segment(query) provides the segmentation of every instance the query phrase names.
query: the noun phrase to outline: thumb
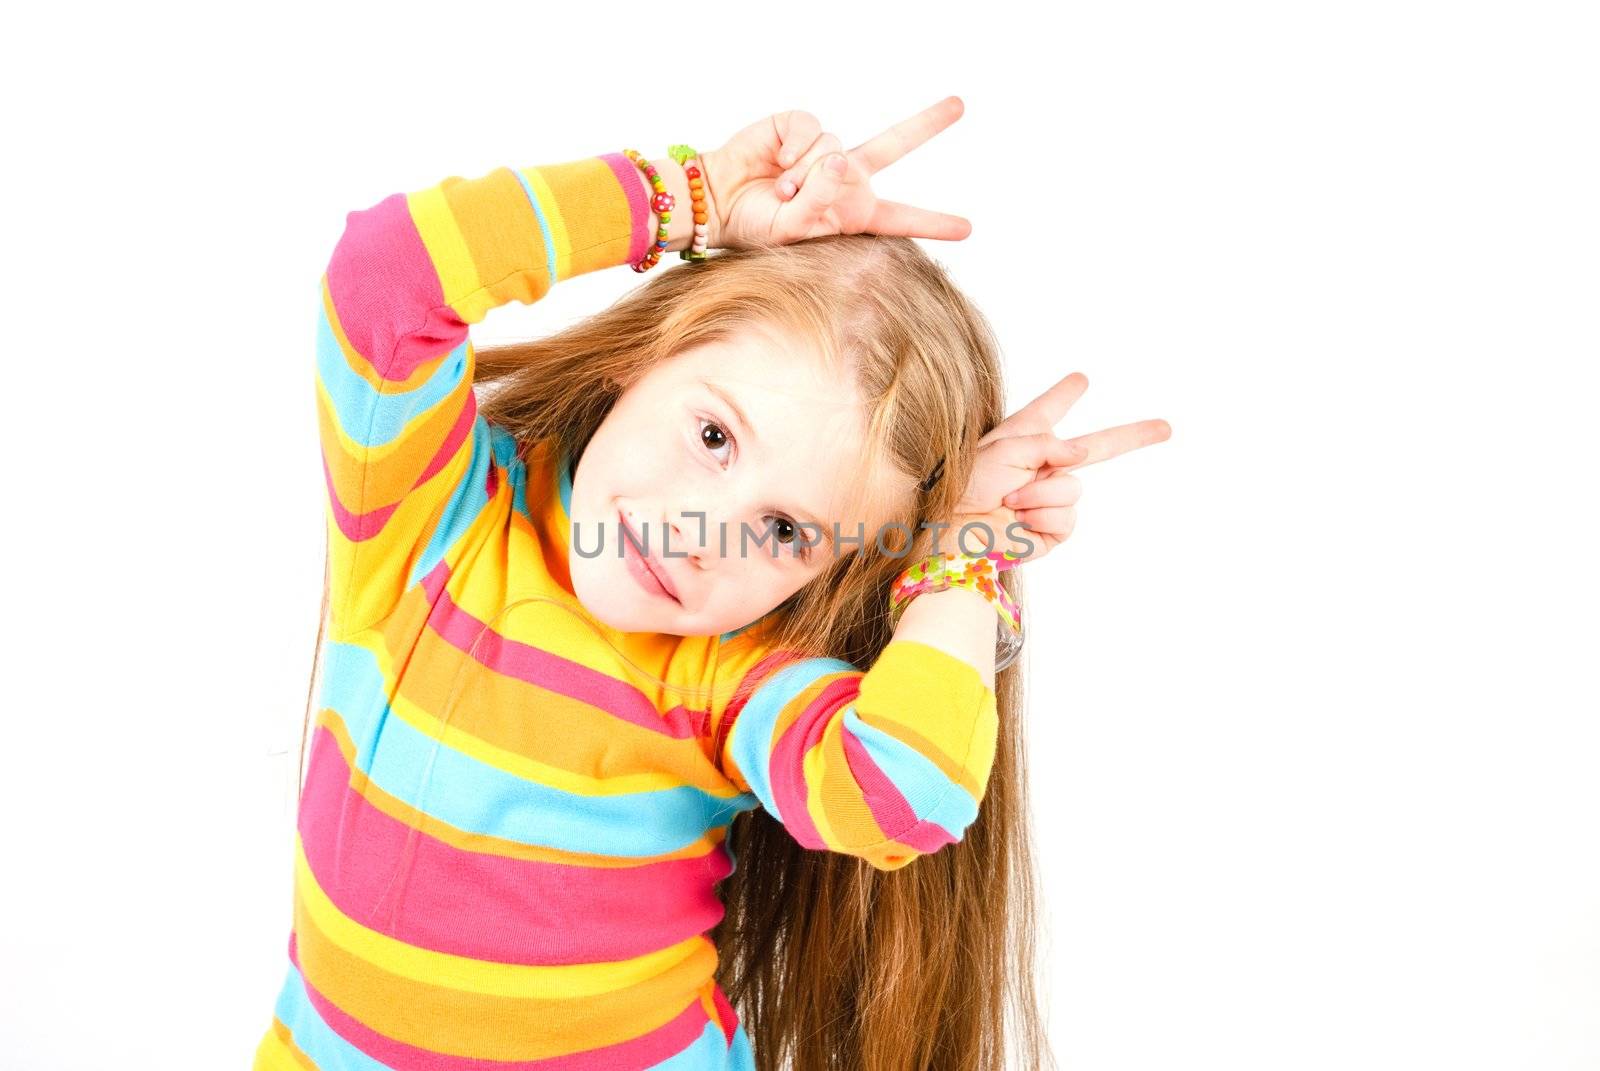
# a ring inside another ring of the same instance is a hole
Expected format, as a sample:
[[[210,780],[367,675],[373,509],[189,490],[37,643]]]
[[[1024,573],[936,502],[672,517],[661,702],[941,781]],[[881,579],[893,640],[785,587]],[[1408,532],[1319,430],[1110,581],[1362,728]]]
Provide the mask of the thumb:
[[[809,220],[818,217],[833,204],[838,195],[847,166],[847,161],[842,153],[830,153],[814,162],[793,199],[788,204],[801,219]]]

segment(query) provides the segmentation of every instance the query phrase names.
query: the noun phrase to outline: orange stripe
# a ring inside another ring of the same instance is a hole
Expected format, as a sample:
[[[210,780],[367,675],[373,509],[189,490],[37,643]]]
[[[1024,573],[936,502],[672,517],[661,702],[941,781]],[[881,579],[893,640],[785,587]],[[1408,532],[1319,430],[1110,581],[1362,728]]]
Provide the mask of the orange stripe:
[[[547,260],[541,229],[522,184],[510,168],[501,167],[481,177],[468,180],[458,176],[446,179],[440,185],[457,227],[471,255],[481,285],[488,291],[495,306],[516,300],[532,304],[553,285],[545,269]]]
[[[570,244],[570,272],[576,275],[628,261],[633,235],[632,217],[627,194],[608,163],[597,156],[539,166],[538,170],[560,208]]]
[[[505,753],[597,779],[655,775],[717,795],[726,795],[725,782],[705,760],[705,749],[694,735],[675,739],[660,731],[632,723],[587,702],[493,670],[429,628],[423,628],[398,691],[407,706],[405,717],[424,733],[439,735],[439,712],[449,711],[448,729],[469,736]],[[543,613],[562,614],[562,610],[527,603],[525,617],[517,622],[517,632],[501,631],[509,614],[487,633],[532,646],[531,637],[545,631],[537,626]],[[599,637],[591,637],[587,645],[596,652],[595,662],[614,655]],[[591,662],[569,645],[561,656],[585,664]],[[674,697],[663,690],[661,696],[641,697],[641,706],[649,706],[651,698],[671,704]],[[665,667],[669,681],[677,677],[670,666]]]

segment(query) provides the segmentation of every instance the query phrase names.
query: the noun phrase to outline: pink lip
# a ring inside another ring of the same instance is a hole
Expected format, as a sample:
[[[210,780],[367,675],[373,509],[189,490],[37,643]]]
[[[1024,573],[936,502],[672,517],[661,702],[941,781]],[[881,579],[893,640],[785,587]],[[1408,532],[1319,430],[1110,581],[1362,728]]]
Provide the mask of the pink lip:
[[[619,522],[632,537],[622,536],[625,560],[629,569],[644,589],[679,602],[675,587],[653,555],[645,556],[640,553],[640,546],[645,542],[628,522],[625,516],[619,511]]]

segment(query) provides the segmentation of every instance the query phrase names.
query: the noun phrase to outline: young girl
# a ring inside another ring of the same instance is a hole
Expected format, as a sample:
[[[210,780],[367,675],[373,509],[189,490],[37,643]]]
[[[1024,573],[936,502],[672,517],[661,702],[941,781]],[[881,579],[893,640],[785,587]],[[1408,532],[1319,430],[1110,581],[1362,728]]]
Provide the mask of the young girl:
[[[1048,1058],[1033,994],[1032,902],[1019,670],[996,673],[997,638],[1017,642],[1018,563],[1036,561],[1071,532],[1079,466],[1167,437],[1164,421],[1144,421],[1065,442],[1051,432],[1086,384],[1075,374],[1005,421],[998,348],[984,320],[911,238],[961,239],[965,220],[875,198],[867,180],[962,114],[954,96],[848,152],[805,111],[768,116],[712,152],[647,161],[629,151],[444,181],[351,213],[322,280],[315,381],[329,509],[322,686],[298,813],[288,974],[254,1060],[256,1069],[1000,1068],[1005,1050],[1038,1067]],[[476,351],[467,329],[500,304],[538,301],[557,281],[613,265],[648,271],[665,250],[688,255],[597,315],[545,340]]]

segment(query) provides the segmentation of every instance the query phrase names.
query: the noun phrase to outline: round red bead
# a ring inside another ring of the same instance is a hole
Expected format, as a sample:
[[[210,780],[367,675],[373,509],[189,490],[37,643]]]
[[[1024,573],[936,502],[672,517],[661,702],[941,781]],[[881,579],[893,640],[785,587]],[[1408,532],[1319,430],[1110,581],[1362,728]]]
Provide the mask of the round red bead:
[[[669,211],[675,206],[675,199],[671,193],[663,191],[655,193],[651,199],[651,206],[654,211],[659,212]]]

